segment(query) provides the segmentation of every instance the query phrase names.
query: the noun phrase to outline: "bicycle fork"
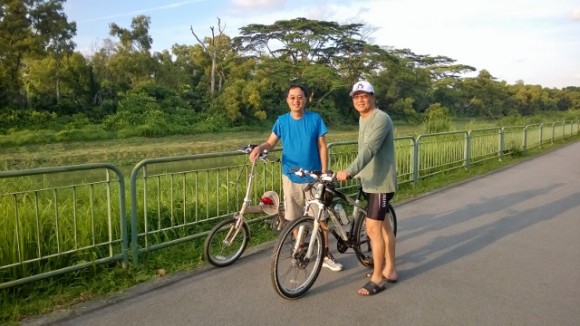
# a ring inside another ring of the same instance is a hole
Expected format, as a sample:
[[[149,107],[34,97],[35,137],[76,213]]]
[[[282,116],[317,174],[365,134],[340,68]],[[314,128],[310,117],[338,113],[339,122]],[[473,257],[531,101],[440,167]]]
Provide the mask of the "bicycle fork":
[[[320,227],[321,227],[319,221],[321,217],[324,210],[324,206],[320,202],[316,200],[306,201],[306,204],[304,214],[306,217],[310,205],[315,205],[319,207],[317,216],[313,218],[313,227],[309,239],[306,239],[309,233],[308,232],[305,225],[300,225],[295,235],[295,241],[293,249],[293,258],[298,258],[299,253],[301,253],[302,246],[305,240],[308,240],[308,246],[306,252],[301,259],[303,261],[307,264],[310,260],[313,254],[313,250]]]
[[[227,234],[222,241],[223,245],[230,246],[235,239],[241,229],[244,222],[243,218],[239,212],[233,217],[236,219],[236,223],[233,224]]]

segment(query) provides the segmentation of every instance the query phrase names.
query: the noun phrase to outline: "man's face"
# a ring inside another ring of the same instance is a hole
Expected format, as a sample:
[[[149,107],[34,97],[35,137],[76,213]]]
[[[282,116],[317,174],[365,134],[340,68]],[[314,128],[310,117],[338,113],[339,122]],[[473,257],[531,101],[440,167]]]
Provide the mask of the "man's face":
[[[363,92],[357,92],[352,95],[353,104],[355,108],[359,113],[363,114],[369,112],[373,107],[374,109],[374,95],[369,93]]]
[[[306,104],[306,100],[305,95],[301,89],[297,87],[296,87],[289,90],[286,100],[289,107],[292,112],[296,112],[303,111]]]

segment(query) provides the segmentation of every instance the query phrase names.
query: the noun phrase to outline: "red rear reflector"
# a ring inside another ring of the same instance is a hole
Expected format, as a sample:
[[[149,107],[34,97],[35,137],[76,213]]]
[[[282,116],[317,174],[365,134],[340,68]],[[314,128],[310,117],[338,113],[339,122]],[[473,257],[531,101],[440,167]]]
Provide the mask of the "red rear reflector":
[[[273,205],[273,201],[270,197],[266,196],[261,198],[261,202],[267,205]]]

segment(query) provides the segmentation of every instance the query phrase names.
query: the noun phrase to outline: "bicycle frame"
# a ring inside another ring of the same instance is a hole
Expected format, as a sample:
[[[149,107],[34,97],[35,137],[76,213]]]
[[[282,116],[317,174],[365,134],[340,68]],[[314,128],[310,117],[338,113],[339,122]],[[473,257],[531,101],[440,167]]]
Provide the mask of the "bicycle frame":
[[[337,252],[344,253],[349,248],[354,250],[356,258],[363,266],[371,268],[374,266],[371,240],[366,233],[366,222],[368,210],[360,205],[361,199],[369,199],[359,186],[357,197],[348,196],[337,189],[338,181],[335,174],[330,171],[326,172],[299,169],[294,172],[299,177],[309,176],[313,178],[304,191],[311,191],[313,198],[306,200],[303,216],[290,222],[285,228],[275,246],[271,261],[271,275],[274,288],[279,295],[287,299],[296,299],[301,297],[309,290],[316,280],[324,263],[325,252],[324,248],[328,246],[327,240],[325,236],[327,223],[322,223],[323,219],[327,219],[328,224],[333,223],[333,227],[328,229],[337,240]],[[342,208],[338,209],[334,204],[334,199],[341,199],[344,203],[353,207],[353,218],[347,222],[342,215]],[[392,213],[392,227],[396,235],[396,215],[390,204],[388,208]]]
[[[349,203],[353,208],[353,221],[349,223],[351,231],[356,223],[356,219],[359,218],[358,212],[362,209],[366,214],[366,210],[360,206],[360,198],[363,190],[359,189],[356,200],[354,200],[338,190],[327,187],[319,181],[315,181],[314,185],[316,188],[314,198],[306,201],[304,212],[304,216],[308,215],[308,210],[314,205],[317,209],[317,213],[314,217],[314,225],[312,234],[310,235],[309,244],[305,257],[308,261],[312,256],[313,250],[314,250],[312,245],[320,228],[320,221],[324,212],[327,212],[331,220],[335,227],[333,231],[338,230],[338,233],[332,231],[332,233],[337,239],[339,238],[346,242],[350,239],[344,226],[339,221],[333,209],[329,206],[325,205],[321,198],[325,192],[330,192],[333,196],[333,197],[342,199]],[[302,241],[303,227],[301,227],[298,232],[294,249],[295,253],[299,248]],[[350,232],[351,236],[354,233]]]
[[[246,186],[246,190],[241,209],[233,216],[237,220],[234,228],[230,229],[223,241],[225,244],[230,245],[237,235],[243,223],[245,223],[245,214],[260,213],[264,212],[263,203],[264,205],[263,199],[260,200],[260,204],[256,205],[251,205],[251,200],[250,195],[253,182],[255,175],[258,158],[252,162],[248,179]],[[262,153],[260,159],[265,161],[265,155],[268,153]]]
[[[233,217],[222,221],[215,225],[209,233],[204,244],[204,257],[213,265],[217,267],[224,267],[232,264],[243,254],[250,239],[250,230],[248,224],[245,219],[245,214],[252,213],[265,213],[271,216],[276,223],[272,223],[271,226],[276,225],[278,226],[283,225],[279,197],[275,191],[268,191],[263,194],[256,205],[252,205],[251,200],[252,187],[256,174],[258,159],[262,161],[280,161],[278,160],[267,160],[268,152],[264,151],[259,154],[258,158],[253,161],[247,178],[246,189],[240,210],[234,213]],[[249,155],[257,145],[248,145],[239,151]],[[238,185],[243,173],[248,165],[244,165],[238,177]]]
[[[256,166],[258,160],[255,160],[252,164],[247,183],[246,188],[245,196],[243,200],[242,206],[239,212],[242,217],[248,213],[259,213],[263,212],[263,207],[260,205],[250,205],[251,203],[250,195],[254,177],[255,177]]]

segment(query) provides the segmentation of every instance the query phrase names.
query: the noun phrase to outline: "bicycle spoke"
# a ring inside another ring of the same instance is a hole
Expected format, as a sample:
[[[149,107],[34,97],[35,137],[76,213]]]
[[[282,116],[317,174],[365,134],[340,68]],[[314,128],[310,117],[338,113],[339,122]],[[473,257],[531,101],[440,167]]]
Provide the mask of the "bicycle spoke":
[[[314,250],[310,259],[306,259],[307,246],[313,226],[313,220],[308,217],[304,217],[292,223],[289,228],[285,230],[275,248],[272,258],[272,282],[278,294],[287,299],[295,299],[300,297],[305,294],[315,281],[320,271],[322,264],[322,256],[323,252],[322,243],[322,233],[318,231],[315,241],[311,244]],[[295,242],[292,238],[295,230],[302,229],[303,233],[302,238],[304,242],[298,251],[294,252],[294,246]]]
[[[208,262],[217,267],[222,267],[230,265],[236,261],[243,253],[249,241],[249,229],[245,223],[238,229],[235,228],[237,220],[235,219],[231,219],[220,223],[210,232],[204,246],[204,255]]]

